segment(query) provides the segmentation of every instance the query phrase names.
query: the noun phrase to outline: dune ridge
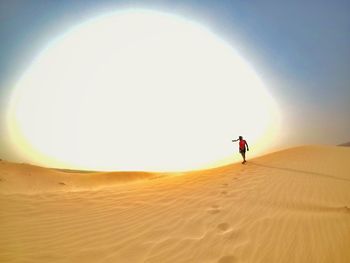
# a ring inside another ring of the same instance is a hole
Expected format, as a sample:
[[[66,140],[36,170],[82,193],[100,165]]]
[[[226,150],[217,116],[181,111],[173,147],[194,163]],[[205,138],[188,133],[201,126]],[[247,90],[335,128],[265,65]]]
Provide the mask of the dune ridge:
[[[0,262],[202,262],[226,263],[240,262],[350,262],[350,148],[312,145],[284,150],[250,160],[246,165],[234,164],[208,170],[176,174],[163,174],[143,173],[136,175],[137,180],[127,180],[133,174],[124,174],[125,179],[113,181],[110,174],[85,174],[62,172],[23,165],[9,164],[4,162],[0,164],[0,203],[1,207],[0,222]],[[33,182],[28,177],[28,170],[37,180],[36,186],[26,190]],[[64,179],[65,185],[57,184]],[[48,187],[50,191],[44,191],[43,187]]]
[[[122,172],[108,172],[86,171],[64,169],[46,168],[29,164],[21,164],[2,161],[0,164],[0,182],[4,182],[0,186],[0,193],[5,194],[21,193],[24,194],[34,194],[47,192],[64,191],[96,190],[102,187],[109,187],[119,183],[128,183],[140,180],[159,178],[165,174],[161,173],[141,172],[132,172],[128,171]]]

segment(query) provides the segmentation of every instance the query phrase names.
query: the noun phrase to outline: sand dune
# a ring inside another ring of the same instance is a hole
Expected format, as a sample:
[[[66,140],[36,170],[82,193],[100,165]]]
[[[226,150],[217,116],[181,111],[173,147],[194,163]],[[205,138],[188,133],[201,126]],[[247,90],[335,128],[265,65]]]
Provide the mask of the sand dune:
[[[160,173],[134,172],[100,172],[78,171],[63,169],[50,169],[27,164],[19,164],[2,161],[0,164],[0,182],[4,182],[0,186],[0,193],[6,193],[11,194],[15,193],[34,194],[61,191],[66,192],[88,190],[96,190],[100,188],[110,187],[116,184],[132,182],[139,180],[160,178],[164,174]]]
[[[304,146],[274,153],[251,160],[246,165],[234,164],[209,170],[175,174],[129,173],[78,173],[42,168],[29,165],[0,162],[0,262],[194,262],[216,262],[220,263],[243,262],[350,262],[350,148],[331,146]]]

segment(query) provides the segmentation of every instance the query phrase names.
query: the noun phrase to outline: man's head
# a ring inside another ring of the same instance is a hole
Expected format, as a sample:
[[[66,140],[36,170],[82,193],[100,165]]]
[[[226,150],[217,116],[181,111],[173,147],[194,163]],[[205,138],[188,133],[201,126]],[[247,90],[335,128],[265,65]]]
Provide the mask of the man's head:
[[[239,136],[239,140],[242,140],[244,138],[241,136]]]

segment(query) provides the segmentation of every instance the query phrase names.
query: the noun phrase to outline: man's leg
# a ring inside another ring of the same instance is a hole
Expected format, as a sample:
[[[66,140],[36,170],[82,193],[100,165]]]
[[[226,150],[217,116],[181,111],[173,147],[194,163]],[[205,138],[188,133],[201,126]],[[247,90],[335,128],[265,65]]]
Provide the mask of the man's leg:
[[[245,156],[245,151],[242,151],[243,163],[247,162],[246,161]]]
[[[243,161],[242,162],[243,165],[245,157],[244,155],[244,152],[242,151],[240,151],[240,153],[242,157]]]

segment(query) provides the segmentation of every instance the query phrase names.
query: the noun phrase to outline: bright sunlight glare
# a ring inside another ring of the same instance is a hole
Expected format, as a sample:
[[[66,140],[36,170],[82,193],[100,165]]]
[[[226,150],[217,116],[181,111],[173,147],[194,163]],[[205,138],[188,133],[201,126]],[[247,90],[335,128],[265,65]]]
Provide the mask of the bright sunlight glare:
[[[99,170],[121,170],[174,171],[197,169],[214,164],[223,164],[232,161],[238,147],[230,141],[242,135],[247,139],[254,154],[260,153],[266,148],[278,127],[279,119],[276,105],[252,67],[228,44],[204,27],[196,23],[177,16],[148,10],[129,10],[104,15],[80,24],[50,43],[35,60],[18,82],[13,92],[7,120],[11,141],[26,160],[41,165],[59,167]]]

